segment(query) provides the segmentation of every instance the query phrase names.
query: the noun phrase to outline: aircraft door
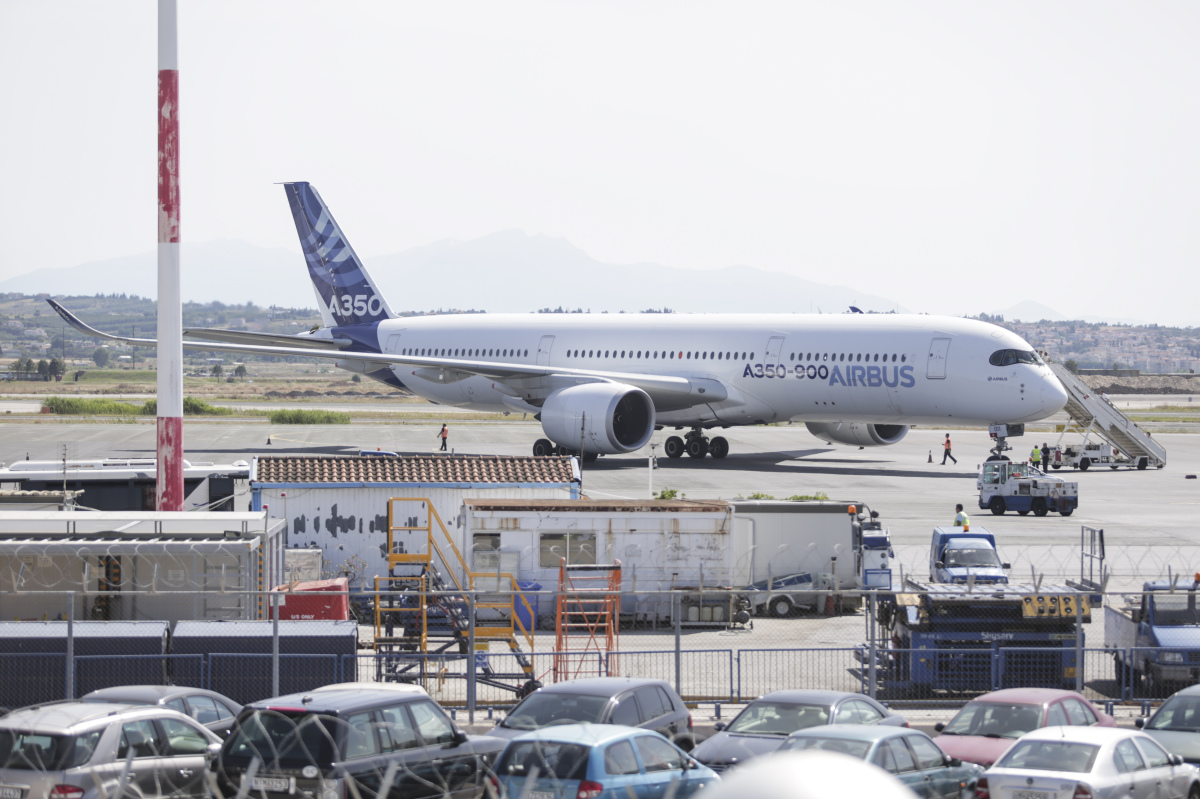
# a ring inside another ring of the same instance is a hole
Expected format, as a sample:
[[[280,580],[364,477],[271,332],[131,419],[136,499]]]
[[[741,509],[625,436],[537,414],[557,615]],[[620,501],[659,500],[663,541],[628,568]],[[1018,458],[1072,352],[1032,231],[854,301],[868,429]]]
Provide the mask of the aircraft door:
[[[548,366],[550,362],[550,354],[555,338],[552,334],[541,337],[538,347],[537,356],[537,364],[541,366]]]
[[[764,366],[770,367],[773,372],[780,362],[782,345],[785,339],[783,336],[773,336],[768,340],[766,355],[764,361]]]
[[[947,370],[948,350],[951,342],[950,338],[934,338],[930,343],[927,367],[927,379],[946,379]]]
[[[392,333],[387,338],[384,346],[381,351],[386,354],[396,354],[400,352],[401,341],[404,330]]]

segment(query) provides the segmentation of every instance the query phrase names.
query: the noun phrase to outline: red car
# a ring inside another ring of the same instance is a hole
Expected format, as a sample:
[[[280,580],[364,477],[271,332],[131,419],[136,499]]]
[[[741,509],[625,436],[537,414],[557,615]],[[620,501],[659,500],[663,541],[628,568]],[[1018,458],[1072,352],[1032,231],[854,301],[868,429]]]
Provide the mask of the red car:
[[[1057,689],[1033,688],[1014,688],[988,693],[967,703],[948,724],[939,723],[934,727],[940,734],[936,742],[947,755],[988,768],[1020,737],[1037,728],[1061,725],[1115,727],[1114,718],[1102,712],[1076,692]]]

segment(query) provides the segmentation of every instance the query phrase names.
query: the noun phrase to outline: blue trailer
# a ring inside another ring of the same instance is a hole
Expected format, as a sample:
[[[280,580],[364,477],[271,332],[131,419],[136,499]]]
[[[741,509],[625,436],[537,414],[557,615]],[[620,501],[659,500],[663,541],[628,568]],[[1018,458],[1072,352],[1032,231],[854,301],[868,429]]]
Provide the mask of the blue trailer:
[[[1090,604],[1086,594],[1066,586],[999,585],[986,587],[922,582],[907,580],[903,591],[885,596],[880,603],[879,621],[890,648],[879,674],[880,686],[890,697],[934,698],[951,694],[978,694],[1009,687],[1046,687],[1076,689],[1085,635],[1079,625],[1090,621]]]

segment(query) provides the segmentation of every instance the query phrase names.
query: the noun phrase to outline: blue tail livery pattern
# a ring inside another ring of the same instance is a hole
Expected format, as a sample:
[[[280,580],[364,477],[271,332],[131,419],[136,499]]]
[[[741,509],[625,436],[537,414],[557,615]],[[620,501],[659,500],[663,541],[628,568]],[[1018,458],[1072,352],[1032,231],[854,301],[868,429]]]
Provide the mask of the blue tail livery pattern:
[[[306,182],[283,183],[312,281],[316,291],[323,320],[328,327],[364,324],[394,317],[391,311],[315,188]]]

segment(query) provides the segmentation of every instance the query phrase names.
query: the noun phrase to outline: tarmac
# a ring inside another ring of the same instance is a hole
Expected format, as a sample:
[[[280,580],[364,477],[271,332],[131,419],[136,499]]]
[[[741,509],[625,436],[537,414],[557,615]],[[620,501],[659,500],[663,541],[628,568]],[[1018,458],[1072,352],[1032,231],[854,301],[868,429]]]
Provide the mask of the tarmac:
[[[881,448],[830,447],[809,434],[802,423],[720,430],[731,444],[730,455],[724,460],[659,457],[652,471],[646,453],[605,457],[583,467],[583,491],[592,498],[644,499],[666,487],[694,499],[749,497],[758,493],[778,498],[823,493],[832,499],[858,502],[878,511],[894,542],[896,575],[927,576],[929,538],[932,527],[952,523],[955,502],[964,504],[975,526],[987,526],[1002,543],[1001,556],[1013,563],[1012,579],[1025,582],[1041,574],[1049,583],[1081,575],[1081,527],[1104,529],[1111,589],[1135,589],[1152,577],[1200,571],[1200,527],[1195,520],[1200,501],[1200,480],[1186,478],[1200,473],[1200,433],[1156,433],[1168,451],[1167,466],[1160,470],[1092,469],[1085,473],[1063,470],[1052,475],[1079,482],[1080,505],[1074,516],[994,516],[977,508],[976,475],[992,444],[985,430],[915,428],[897,445]],[[350,454],[378,448],[399,453],[433,453],[439,424],[361,424],[305,427],[187,419],[183,436],[188,460],[229,463],[263,454]],[[154,423],[83,423],[42,418],[0,425],[0,462],[70,458],[154,457]],[[754,632],[733,644],[718,631],[690,634],[687,648],[769,646],[837,646],[862,642],[865,624],[861,614],[818,627],[761,619]],[[533,421],[457,422],[450,416],[450,445],[456,454],[527,455],[542,429]],[[1022,459],[1036,441],[1054,443],[1057,433],[1036,432],[1010,440],[1013,459]],[[928,726],[953,714],[948,709],[907,712],[915,726]],[[710,729],[717,709],[712,704],[695,709],[698,730]],[[950,431],[958,463],[941,464],[941,441]],[[670,636],[657,634],[643,643],[621,638],[630,649],[657,648]],[[654,434],[655,453],[673,429]],[[1121,708],[1122,724],[1130,723],[1136,708]],[[1089,646],[1100,640],[1098,628],[1089,635]],[[735,708],[724,708],[722,718],[728,721]]]

